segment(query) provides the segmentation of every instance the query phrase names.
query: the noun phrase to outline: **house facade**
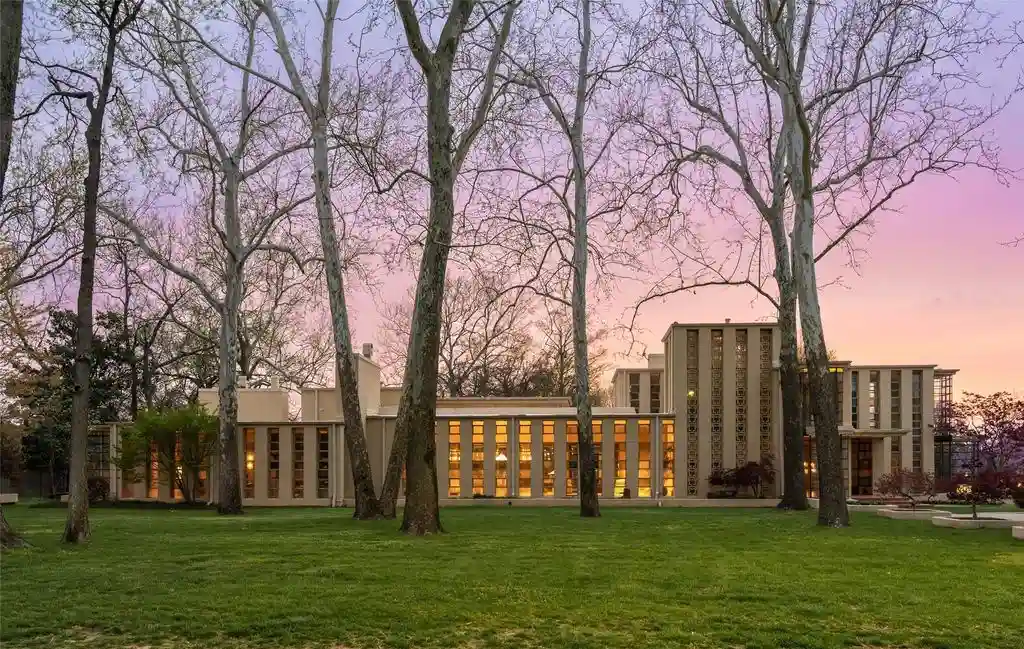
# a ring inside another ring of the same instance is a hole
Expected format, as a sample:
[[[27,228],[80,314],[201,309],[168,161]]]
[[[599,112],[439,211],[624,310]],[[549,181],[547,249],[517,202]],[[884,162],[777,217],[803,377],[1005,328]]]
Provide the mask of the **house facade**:
[[[672,324],[663,338],[664,354],[651,354],[645,367],[616,369],[612,381],[612,406],[594,409],[594,439],[598,462],[598,497],[676,505],[751,504],[749,500],[708,501],[710,473],[770,457],[781,473],[781,395],[778,364],[780,335],[777,323],[725,323]],[[566,397],[484,398],[439,398],[435,426],[439,494],[444,504],[486,498],[555,505],[578,496],[579,441],[574,408]],[[244,505],[349,505],[354,491],[346,452],[339,394],[334,387],[302,390],[298,420],[288,420],[289,393],[274,385],[269,389],[240,389],[238,441]],[[873,495],[879,477],[896,466],[933,473],[943,449],[935,441],[943,426],[936,418],[951,397],[953,371],[930,365],[862,365],[841,361],[831,363],[837,386],[845,486],[850,497]],[[400,388],[383,386],[369,345],[356,357],[359,392],[375,485],[379,491],[394,436]],[[143,482],[130,483],[110,464],[111,492],[115,497],[170,500],[177,494],[154,465]],[[817,473],[813,418],[805,418],[805,482],[808,496],[817,497]],[[216,501],[216,462],[204,478],[204,494]],[[201,402],[216,412],[217,390],[202,391]],[[117,447],[117,425],[93,433],[108,436],[110,448]],[[781,478],[765,492],[766,504],[773,504]]]

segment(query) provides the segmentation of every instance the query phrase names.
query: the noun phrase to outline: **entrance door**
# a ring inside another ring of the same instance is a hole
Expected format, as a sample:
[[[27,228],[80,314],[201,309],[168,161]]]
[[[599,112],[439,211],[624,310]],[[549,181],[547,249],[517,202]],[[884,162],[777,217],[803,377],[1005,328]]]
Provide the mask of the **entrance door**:
[[[872,495],[873,480],[872,459],[872,440],[854,439],[853,472],[854,478],[852,487],[853,495],[858,496]]]

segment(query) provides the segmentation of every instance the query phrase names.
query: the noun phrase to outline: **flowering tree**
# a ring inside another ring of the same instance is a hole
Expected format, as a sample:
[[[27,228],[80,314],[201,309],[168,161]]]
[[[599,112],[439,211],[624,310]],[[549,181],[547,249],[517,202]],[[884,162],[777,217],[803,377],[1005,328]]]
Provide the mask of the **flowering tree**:
[[[965,441],[976,443],[982,470],[1003,473],[1019,474],[1024,473],[1024,400],[1007,392],[998,392],[988,395],[965,392],[961,401],[953,404],[951,422],[953,435]]]
[[[911,509],[915,509],[920,499],[930,503],[936,492],[936,482],[933,474],[903,468],[899,468],[890,473],[884,475],[879,478],[877,490],[882,495],[892,497],[903,497],[910,501]]]

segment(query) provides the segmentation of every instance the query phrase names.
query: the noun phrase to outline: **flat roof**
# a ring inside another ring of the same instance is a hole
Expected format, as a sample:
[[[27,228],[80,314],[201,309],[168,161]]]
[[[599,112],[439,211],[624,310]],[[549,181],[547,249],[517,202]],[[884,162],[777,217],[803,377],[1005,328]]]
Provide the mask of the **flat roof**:
[[[437,408],[436,418],[459,419],[471,419],[475,417],[497,417],[537,419],[542,418],[575,417],[577,413],[575,407],[503,407],[485,407],[469,409],[459,408]],[[633,408],[623,407],[594,407],[591,415],[596,418],[615,417],[652,417],[668,415],[674,417],[673,413],[637,413]],[[397,407],[391,406],[383,406],[375,413],[368,413],[368,415],[389,418],[397,416]]]
[[[763,328],[773,328],[778,326],[778,321],[766,321],[762,322],[721,322],[685,323],[675,322],[671,323],[660,341],[665,342],[673,329],[677,327],[684,328]]]

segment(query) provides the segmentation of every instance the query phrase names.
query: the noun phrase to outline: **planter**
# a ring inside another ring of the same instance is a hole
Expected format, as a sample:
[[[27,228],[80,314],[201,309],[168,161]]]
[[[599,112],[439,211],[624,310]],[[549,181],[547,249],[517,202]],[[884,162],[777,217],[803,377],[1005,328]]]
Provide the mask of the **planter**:
[[[887,518],[897,520],[930,520],[937,516],[947,516],[951,513],[945,510],[923,508],[919,508],[915,510],[896,508],[886,508],[877,510],[877,515]]]
[[[1012,534],[1013,538],[1019,540],[1024,541],[1024,526],[1014,526],[1012,529]]]
[[[1007,519],[991,517],[981,517],[974,519],[969,516],[937,516],[931,519],[934,526],[961,529],[1006,528],[1014,528],[1014,521]]]

